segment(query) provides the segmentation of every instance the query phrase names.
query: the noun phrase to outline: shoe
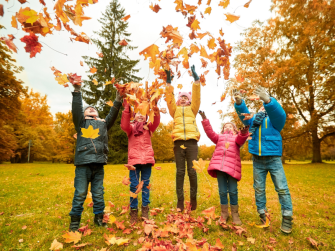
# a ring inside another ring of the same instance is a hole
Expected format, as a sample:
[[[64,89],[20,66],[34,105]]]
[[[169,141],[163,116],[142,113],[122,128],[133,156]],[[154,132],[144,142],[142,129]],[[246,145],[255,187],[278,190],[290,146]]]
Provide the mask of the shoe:
[[[197,209],[197,199],[195,198],[196,199],[191,199],[191,211],[193,211]]]
[[[131,208],[130,211],[130,223],[132,224],[136,224],[138,220],[138,211],[137,207],[136,209]]]
[[[221,216],[220,221],[224,223],[226,223],[229,216],[228,209],[228,204],[224,205],[221,205]]]
[[[258,225],[265,225],[267,220],[267,218],[266,213],[262,213],[264,214],[259,214],[260,219],[261,223]],[[269,221],[269,225],[264,227],[265,228],[269,227],[270,223]]]
[[[234,224],[237,225],[242,225],[242,223],[239,217],[238,208],[240,207],[237,205],[230,205],[232,218]]]
[[[94,221],[95,225],[101,227],[107,227],[107,224],[103,222],[104,213],[99,213],[101,214],[95,214]]]
[[[177,205],[177,209],[180,209],[180,212],[183,212],[184,210],[184,199],[180,200],[178,199]]]
[[[148,205],[144,207],[142,205],[142,218],[149,219],[149,206]]]
[[[293,218],[290,216],[283,216],[282,221],[281,228],[280,226],[281,231],[288,234],[292,232],[292,222]]]
[[[71,221],[69,229],[69,231],[75,232],[78,231],[80,225],[81,217],[82,216],[71,216]]]

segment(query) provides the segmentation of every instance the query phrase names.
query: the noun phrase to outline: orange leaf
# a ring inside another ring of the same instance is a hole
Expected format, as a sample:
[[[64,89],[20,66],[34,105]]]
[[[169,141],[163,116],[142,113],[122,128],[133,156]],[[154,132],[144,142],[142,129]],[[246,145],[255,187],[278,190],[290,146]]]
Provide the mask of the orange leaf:
[[[135,193],[137,194],[142,190],[144,183],[143,179],[136,187],[137,189]]]
[[[138,195],[136,193],[132,193],[130,190],[130,197],[135,198],[137,198]]]
[[[123,232],[123,234],[129,234],[133,231],[130,229],[125,229]]]
[[[58,0],[54,6],[54,11],[55,9],[56,14],[61,20],[64,23],[66,23],[70,21],[69,19],[63,10],[63,6],[67,0]]]
[[[183,87],[183,85],[182,84],[178,84],[177,88],[182,89]]]
[[[150,7],[150,9],[157,13],[159,13],[157,12],[161,9],[159,5],[155,4],[154,7],[152,3],[149,7]]]
[[[226,96],[226,94],[223,94],[220,99],[221,102],[225,100]]]
[[[128,205],[126,206],[122,206],[122,210],[120,214],[120,215],[124,214],[128,212],[130,206]]]
[[[206,68],[208,64],[202,57],[201,60],[202,66],[200,67],[205,68]]]
[[[25,43],[26,43],[25,50],[30,53],[30,58],[35,57],[36,55],[36,53],[40,53],[42,45],[38,42],[38,38],[35,34],[31,32],[30,35],[27,35],[21,38],[20,40]]]
[[[123,40],[118,43],[122,46],[125,46],[129,44],[123,39]]]
[[[80,65],[83,66],[83,62],[81,61],[80,60]]]
[[[199,7],[196,6],[185,4],[185,10],[188,10],[186,11],[192,15],[194,14],[194,11]]]
[[[121,19],[122,21],[126,21],[132,16],[128,15],[122,18]]]
[[[197,45],[193,44],[191,44],[190,47],[190,55],[193,55],[191,54],[196,53],[200,51],[200,50]]]
[[[155,63],[156,59],[156,55],[160,53],[158,48],[160,48],[156,45],[154,44],[150,46],[145,49],[138,54],[140,55],[144,55],[145,59],[145,60],[149,57],[151,57],[152,62]]]
[[[206,84],[206,80],[204,75],[202,73],[200,77],[200,82],[202,86],[205,86]]]
[[[197,38],[203,39],[202,38],[205,36],[210,34],[207,32],[205,33],[197,33]]]
[[[223,14],[225,15],[227,19],[225,19],[231,23],[235,22],[235,21],[239,20],[240,16],[238,16],[231,14],[227,13],[229,14]]]
[[[136,167],[132,166],[134,165],[125,164],[124,166],[129,170],[136,170]]]
[[[212,7],[211,9],[211,7],[207,7],[205,10],[204,14],[211,14]]]
[[[258,97],[260,96],[258,96],[254,94],[253,93],[250,97],[249,95],[249,99],[252,101],[261,99]]]
[[[183,1],[181,0],[176,0],[174,3],[178,4],[177,5],[175,9],[177,11],[183,11],[184,10]]]
[[[106,101],[106,104],[112,107],[113,105],[113,103],[110,99],[107,103]]]
[[[208,217],[213,218],[211,219],[215,219],[215,206],[214,206],[212,207],[211,207],[203,211],[202,210],[202,214],[204,214]]]
[[[220,35],[223,36],[224,34],[222,30],[222,27],[219,31]]]
[[[222,114],[222,110],[218,110],[218,113],[221,114]]]
[[[193,23],[191,25],[191,29],[195,31],[199,29],[200,29],[199,23],[200,23],[196,18]]]
[[[209,57],[204,47],[204,46],[201,45],[200,56],[207,58],[209,58]]]
[[[157,166],[155,166],[153,167],[157,170],[161,170],[161,167]]]
[[[252,1],[253,0],[248,1],[244,6],[246,8],[248,8],[250,4]]]
[[[17,28],[17,23],[16,16],[12,16],[12,19],[11,24],[13,28]]]
[[[194,160],[192,161],[193,165],[193,167],[191,168],[194,168],[198,173],[199,171],[199,173],[203,171],[204,168],[205,170],[205,163],[201,157],[199,160],[199,161]]]
[[[101,53],[96,52],[97,55],[102,58],[103,56],[103,54]]]
[[[97,80],[95,79],[92,80],[93,83],[95,83],[93,84],[97,86],[99,84]]]
[[[231,143],[227,142],[225,144],[225,148],[228,149],[230,144]]]
[[[184,149],[188,148],[183,145],[181,145],[180,148]]]
[[[130,178],[126,176],[125,176],[122,181],[122,184],[127,185],[128,185],[132,182],[130,182]]]
[[[82,234],[80,234],[80,233],[76,231],[77,232],[68,232],[61,236],[66,240],[63,240],[67,243],[75,242],[74,243],[74,244],[78,243],[81,240]]]
[[[213,49],[218,45],[215,43],[215,39],[213,38],[209,40],[208,41],[208,47],[209,49]]]
[[[211,0],[207,0],[207,5],[210,5],[211,4]]]
[[[224,9],[227,8],[228,4],[229,6],[230,0],[221,0],[219,4],[220,7],[221,5]]]
[[[94,66],[93,68],[90,68],[90,73],[94,74],[95,72],[96,74],[97,70]]]
[[[173,39],[173,43],[180,45],[183,43],[183,38],[180,34],[178,30],[178,27],[173,28],[171,25],[166,26],[168,27],[163,27],[163,29],[161,33],[160,34],[163,38],[167,38],[165,42],[165,43],[169,42],[169,40]]]

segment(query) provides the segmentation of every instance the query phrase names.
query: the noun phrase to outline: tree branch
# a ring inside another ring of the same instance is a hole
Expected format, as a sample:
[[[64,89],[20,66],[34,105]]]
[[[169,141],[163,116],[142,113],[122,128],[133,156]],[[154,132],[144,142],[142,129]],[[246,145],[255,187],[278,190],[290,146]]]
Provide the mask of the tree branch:
[[[327,138],[327,137],[331,136],[335,136],[335,131],[330,133],[329,133],[325,135],[322,137],[321,136],[320,142]]]
[[[297,108],[298,111],[300,115],[304,120],[307,124],[309,122],[303,114],[300,108],[299,108],[295,99],[292,91],[291,90],[291,95],[296,108]]]

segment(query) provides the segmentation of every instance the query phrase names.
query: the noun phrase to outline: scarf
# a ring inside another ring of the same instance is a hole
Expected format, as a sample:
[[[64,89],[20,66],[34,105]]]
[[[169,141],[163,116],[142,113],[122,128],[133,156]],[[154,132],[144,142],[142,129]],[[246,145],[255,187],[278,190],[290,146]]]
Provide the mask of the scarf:
[[[253,123],[249,131],[252,135],[255,133],[256,129],[258,129],[260,125],[261,125],[263,120],[267,115],[266,111],[260,111],[262,112],[258,112],[255,116],[255,120],[254,118]]]
[[[133,129],[133,133],[135,137],[142,135],[143,133],[144,128],[143,128],[145,124],[146,126],[147,122],[135,122],[134,125]]]

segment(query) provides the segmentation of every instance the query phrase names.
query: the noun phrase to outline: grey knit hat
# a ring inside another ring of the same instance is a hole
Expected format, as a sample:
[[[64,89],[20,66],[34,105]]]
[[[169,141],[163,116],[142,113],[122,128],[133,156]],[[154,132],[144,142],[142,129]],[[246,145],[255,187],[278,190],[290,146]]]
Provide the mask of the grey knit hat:
[[[98,112],[98,111],[94,106],[88,105],[83,108],[83,112],[85,112],[86,109],[90,107],[94,109]]]

